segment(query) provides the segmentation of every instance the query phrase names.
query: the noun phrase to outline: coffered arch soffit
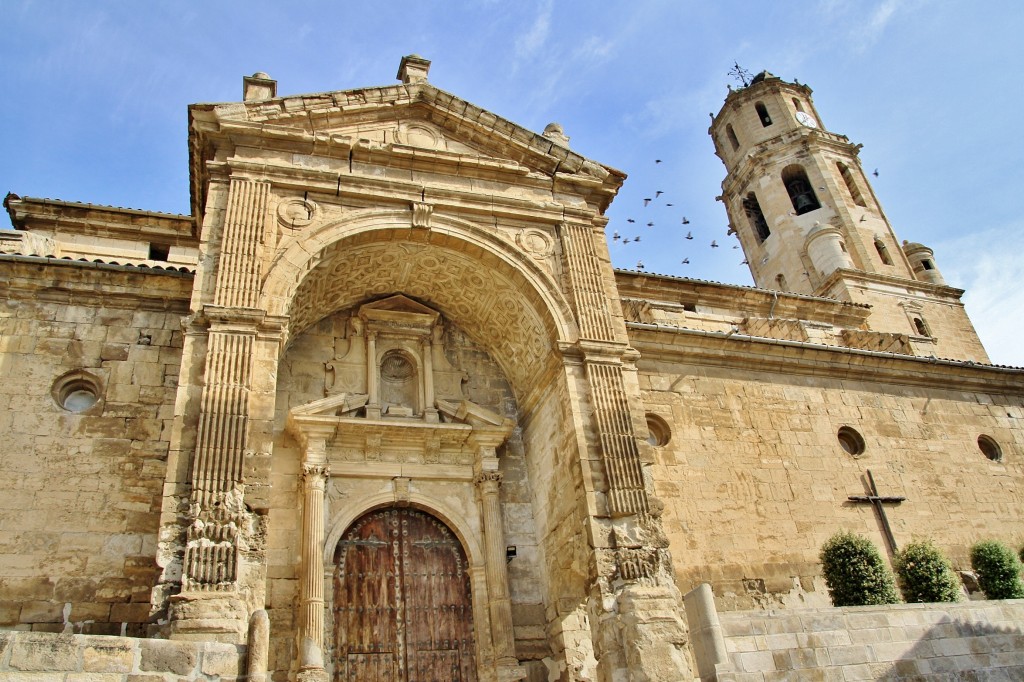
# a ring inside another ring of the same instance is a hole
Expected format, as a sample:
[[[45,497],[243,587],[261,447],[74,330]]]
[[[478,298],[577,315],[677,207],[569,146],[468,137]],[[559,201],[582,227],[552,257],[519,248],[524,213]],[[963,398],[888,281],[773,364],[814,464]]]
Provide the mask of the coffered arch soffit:
[[[434,214],[431,228],[413,228],[409,211],[368,211],[309,230],[277,256],[264,286],[264,308],[269,314],[289,316],[289,336],[293,338],[328,314],[400,292],[436,309],[457,324],[496,359],[520,395],[527,393],[544,370],[557,342],[575,342],[578,333],[567,302],[551,277],[531,259],[516,252],[511,245],[471,223]]]

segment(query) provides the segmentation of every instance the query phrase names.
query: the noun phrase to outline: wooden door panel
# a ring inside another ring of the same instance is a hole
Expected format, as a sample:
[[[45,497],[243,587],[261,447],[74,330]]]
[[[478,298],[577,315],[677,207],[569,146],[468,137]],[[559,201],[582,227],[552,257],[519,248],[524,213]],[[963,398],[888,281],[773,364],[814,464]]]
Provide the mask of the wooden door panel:
[[[342,537],[336,552],[335,589],[335,681],[358,682],[387,679],[397,682],[475,682],[476,678],[470,583],[466,558],[460,542],[443,523],[428,514],[410,509],[389,509],[368,514],[357,521]]]

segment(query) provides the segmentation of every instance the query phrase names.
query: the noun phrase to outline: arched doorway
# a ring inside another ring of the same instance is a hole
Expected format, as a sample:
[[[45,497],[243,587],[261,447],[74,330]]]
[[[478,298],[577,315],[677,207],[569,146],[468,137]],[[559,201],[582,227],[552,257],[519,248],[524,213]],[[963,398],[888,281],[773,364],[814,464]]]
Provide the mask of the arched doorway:
[[[362,515],[342,536],[335,553],[334,588],[334,680],[339,681],[433,682],[439,680],[469,682],[477,680],[470,582],[467,559],[460,542],[445,524],[427,513],[409,508],[387,508]]]

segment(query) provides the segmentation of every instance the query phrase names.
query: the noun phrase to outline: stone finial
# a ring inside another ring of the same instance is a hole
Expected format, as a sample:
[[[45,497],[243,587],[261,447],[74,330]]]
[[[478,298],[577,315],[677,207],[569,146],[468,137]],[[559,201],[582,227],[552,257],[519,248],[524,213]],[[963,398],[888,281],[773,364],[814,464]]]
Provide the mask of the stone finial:
[[[399,69],[396,77],[404,84],[416,83],[426,81],[431,62],[428,60],[418,55],[412,54],[403,57],[400,63]]]
[[[564,129],[558,122],[552,122],[546,126],[543,132],[543,136],[556,142],[564,146],[568,146],[569,140],[570,138],[564,134]]]
[[[276,92],[277,82],[269,77],[265,72],[257,72],[250,76],[243,77],[243,101],[247,102],[249,101],[270,99],[276,97]]]

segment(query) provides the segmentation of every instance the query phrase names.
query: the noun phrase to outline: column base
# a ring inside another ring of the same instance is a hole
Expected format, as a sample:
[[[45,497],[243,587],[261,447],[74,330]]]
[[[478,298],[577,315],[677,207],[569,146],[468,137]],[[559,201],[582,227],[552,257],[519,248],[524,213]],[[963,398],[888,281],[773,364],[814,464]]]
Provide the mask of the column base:
[[[319,667],[309,666],[300,668],[296,678],[297,682],[328,682],[328,675],[324,667]]]
[[[518,660],[513,658],[501,659],[496,664],[497,676],[498,682],[515,682],[526,679],[527,675],[527,669],[520,665]]]
[[[216,593],[191,592],[176,595],[170,598],[170,639],[175,640],[200,641],[214,641],[237,644],[247,643],[248,623],[248,613],[244,603],[237,593],[231,592]]]

